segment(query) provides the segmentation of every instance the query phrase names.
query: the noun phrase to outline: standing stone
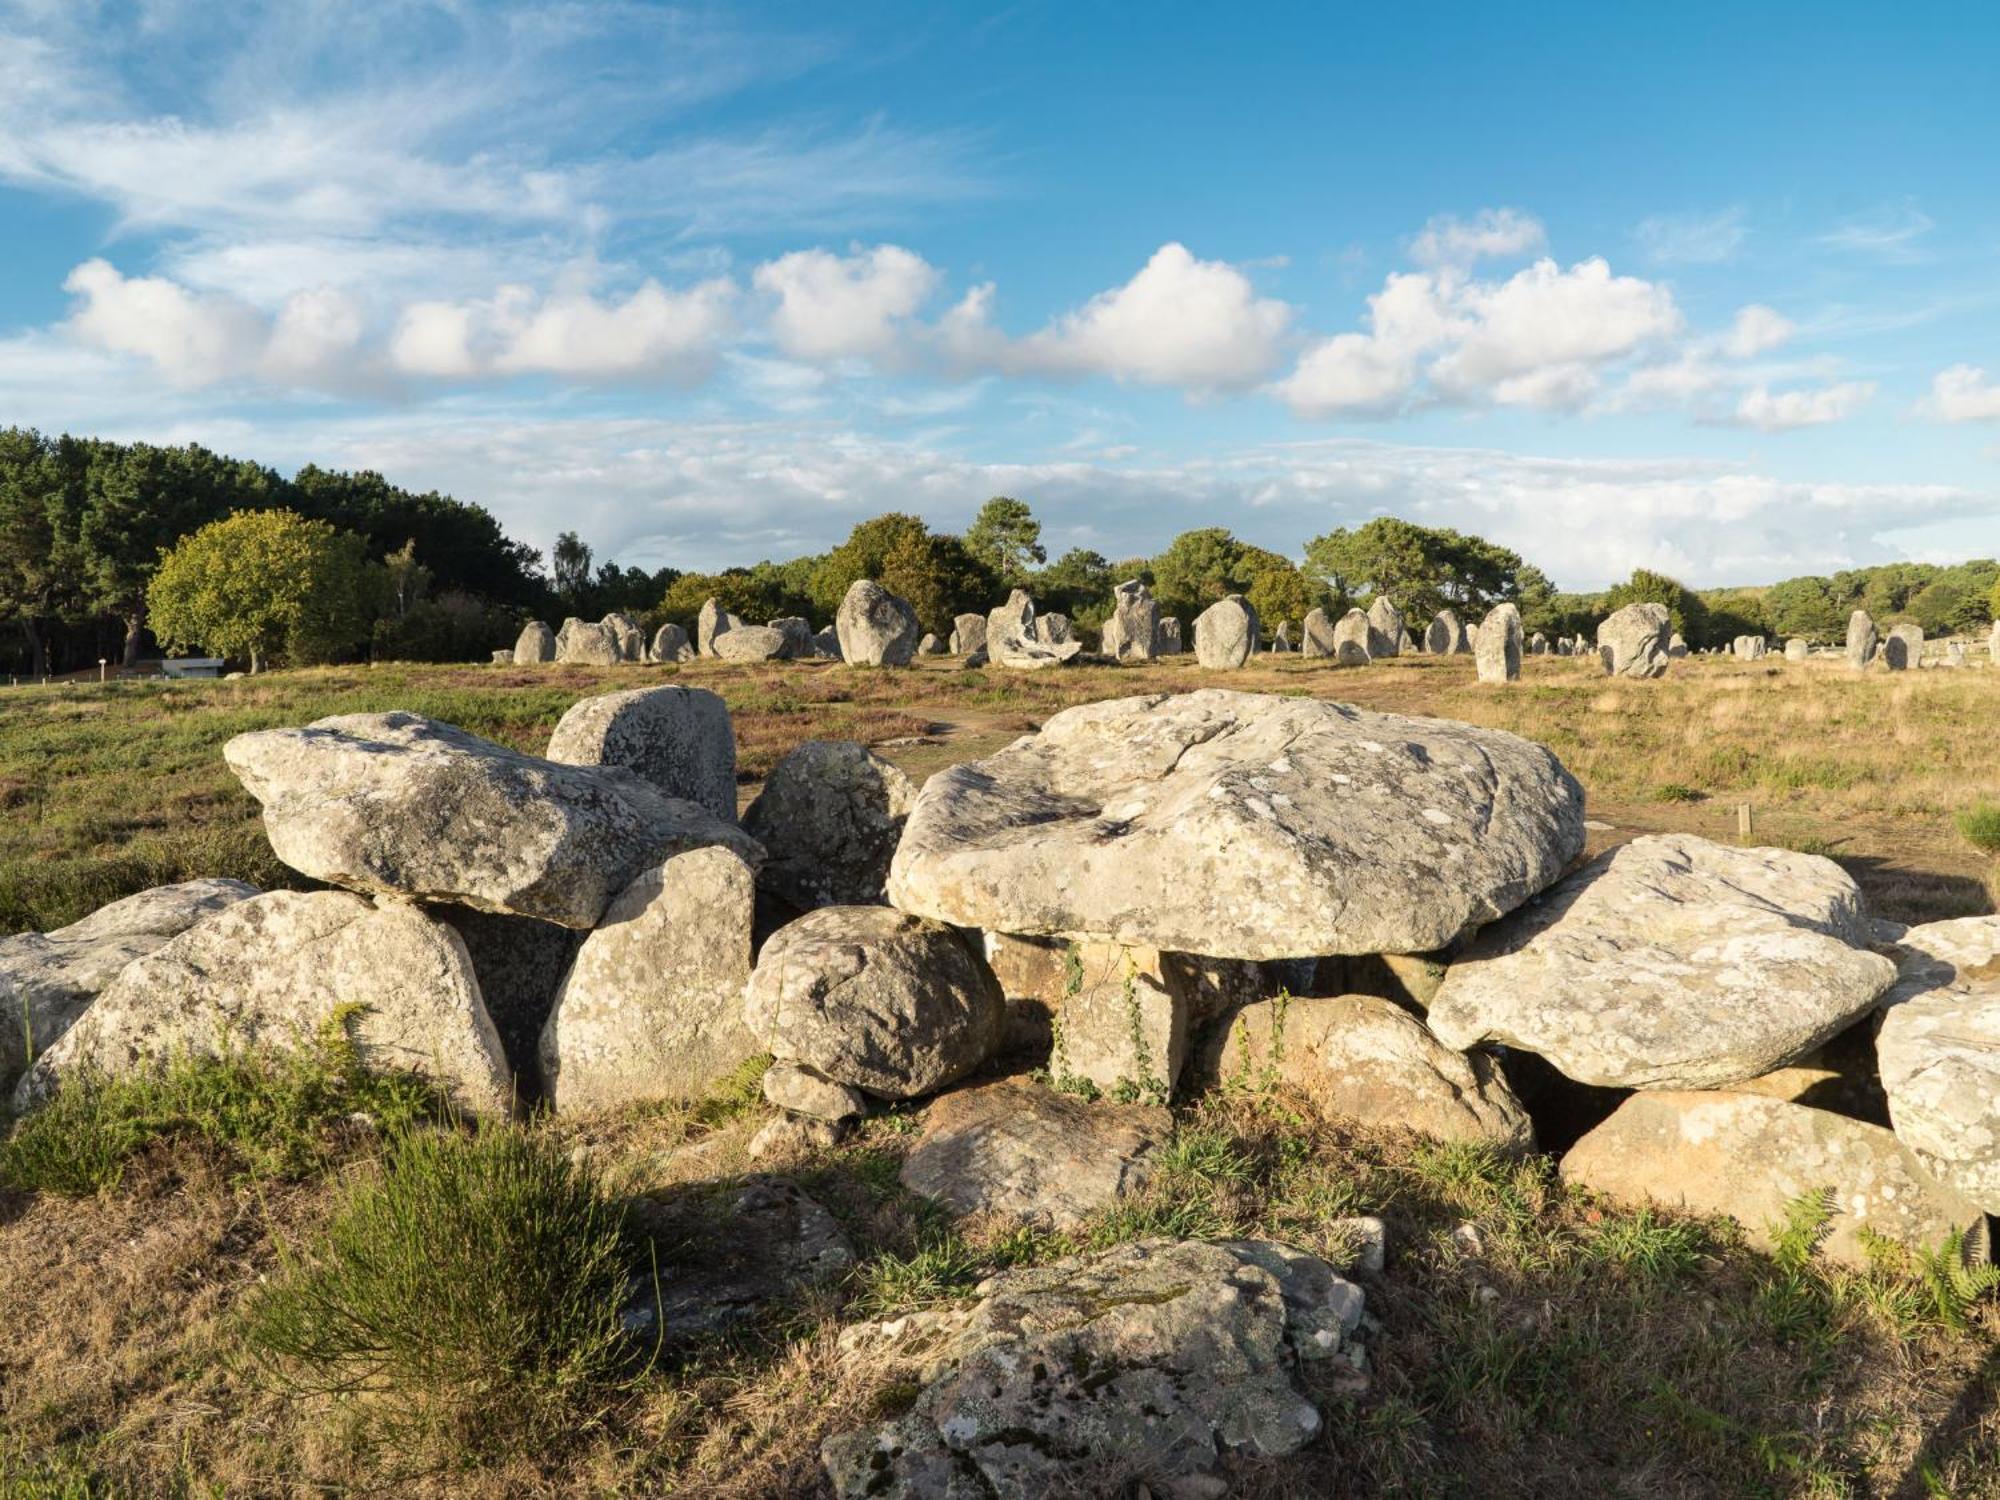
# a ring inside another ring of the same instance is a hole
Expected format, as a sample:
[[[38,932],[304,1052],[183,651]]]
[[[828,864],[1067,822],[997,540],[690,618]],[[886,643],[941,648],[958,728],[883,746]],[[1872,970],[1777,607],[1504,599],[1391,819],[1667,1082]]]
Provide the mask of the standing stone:
[[[1371,604],[1367,613],[1368,629],[1367,648],[1370,659],[1395,657],[1400,654],[1405,633],[1405,621],[1400,611],[1386,595],[1379,595]]]
[[[836,614],[835,628],[839,639],[841,659],[849,665],[901,667],[909,665],[922,633],[913,608],[871,580],[859,579],[850,586]]]
[[[1689,649],[1683,637],[1679,633],[1675,633],[1670,636],[1666,655],[1671,659],[1683,659],[1689,654]]]
[[[1441,656],[1459,653],[1465,649],[1466,634],[1463,626],[1455,612],[1448,608],[1439,612],[1427,629],[1425,635],[1425,648],[1428,654]]]
[[[801,911],[828,905],[853,905],[881,902],[891,859],[917,791],[905,773],[856,742],[807,741],[788,754],[769,775],[760,794],[744,814],[744,828],[766,848],[767,858],[759,873],[759,885]]]
[[[1917,668],[1921,661],[1924,636],[1921,626],[1909,621],[1892,628],[1882,645],[1882,654],[1887,668],[1893,672]]]
[[[917,654],[923,656],[938,656],[946,654],[947,649],[945,644],[935,633],[926,632],[919,641]]]
[[[735,662],[763,662],[785,659],[789,653],[790,644],[784,632],[764,626],[740,625],[717,636],[713,644],[717,659]]]
[[[650,659],[656,663],[676,663],[693,659],[695,653],[689,641],[685,630],[678,624],[669,622],[662,625],[655,634],[650,649]]]
[[[1988,642],[1989,659],[1996,665],[2000,665],[2000,620],[1996,620],[1989,635]]]
[[[926,1109],[923,1134],[904,1161],[899,1180],[909,1191],[941,1201],[957,1215],[992,1214],[1059,1232],[1077,1228],[1089,1217],[1142,1190],[1151,1179],[1155,1159],[1172,1134],[1172,1116],[1161,1106],[1084,1100],[1021,1077],[944,1094]]]
[[[1929,1249],[1979,1223],[1978,1208],[1932,1180],[1889,1130],[1804,1105],[1738,1091],[1636,1093],[1573,1146],[1560,1163],[1563,1180],[1629,1201],[1650,1201],[1697,1215],[1727,1215],[1737,1220],[1753,1243],[1769,1248],[1773,1229],[1802,1196],[1832,1192],[1828,1232],[1816,1253],[1857,1269],[1873,1264],[1868,1242],[1879,1235],[1910,1249]]]
[[[212,878],[153,888],[109,904],[77,922],[46,934],[26,933],[0,939],[0,1093],[11,1090],[18,1075],[34,1057],[47,1050],[130,963],[157,950],[207,916],[259,893],[255,887],[233,879]]]
[[[1141,580],[1127,580],[1114,588],[1112,612],[1104,624],[1101,645],[1102,654],[1116,661],[1150,661],[1157,655],[1160,626],[1158,606],[1149,589]]]
[[[1878,641],[1876,626],[1867,611],[1857,609],[1851,614],[1847,629],[1845,652],[1849,665],[1858,670],[1866,668],[1875,657]]]
[[[957,930],[881,906],[829,906],[814,911],[781,929],[767,941],[744,993],[744,1019],[768,1051],[828,1078],[884,1099],[918,1098],[962,1077],[992,1054],[1001,1039],[1005,1008],[998,984]]]
[[[957,656],[969,656],[986,649],[987,621],[986,616],[970,612],[956,616],[950,643],[950,654]]]
[[[744,623],[739,618],[723,609],[718,599],[711,597],[704,602],[698,614],[696,643],[699,656],[706,658],[715,658],[714,640],[717,636]]]
[[[1366,665],[1370,659],[1368,618],[1359,608],[1351,608],[1334,627],[1332,632],[1333,654],[1340,665]]]
[[[1534,1149],[1533,1124],[1491,1056],[1455,1052],[1438,1042],[1419,1019],[1391,1001],[1366,994],[1334,997],[1262,1000],[1238,1010],[1219,1031],[1222,1047],[1204,1075],[1223,1085],[1260,1090],[1278,1082],[1290,1085],[1319,1100],[1325,1109],[1377,1129],[1408,1129],[1442,1140],[1490,1144],[1515,1153]]]
[[[626,662],[643,662],[645,655],[646,639],[637,622],[625,613],[615,611],[606,615],[601,623],[603,629],[616,644],[620,660]]]
[[[556,661],[555,636],[548,625],[540,621],[532,621],[525,626],[518,637],[513,653],[513,661],[519,665],[543,664]]]
[[[1965,645],[1959,640],[1951,640],[1946,643],[1944,658],[1941,665],[1952,668],[1963,667],[1966,663]]]
[[[532,918],[481,911],[458,905],[431,904],[424,907],[426,914],[450,927],[465,945],[485,1008],[499,1036],[522,1102],[528,1103],[540,1085],[539,1043],[557,994],[587,933]]]
[[[1086,938],[1224,958],[1277,959],[1305,954],[1430,952],[1509,910],[1555,879],[1584,845],[1582,790],[1548,750],[1507,734],[1439,720],[1381,714],[1312,699],[1206,689],[1099,702],[1065,710],[996,755],[941,771],[924,783],[891,867],[889,899],[903,909],[982,931]]]
[[[312,878],[355,890],[540,918],[574,928],[592,928],[612,898],[643,870],[690,848],[720,843],[756,860],[762,852],[739,828],[695,802],[669,796],[622,766],[569,764],[533,757],[415,714],[336,715],[305,727],[240,734],[224,745],[224,760],[262,806],[265,830],[277,858]]]
[[[1792,637],[1785,642],[1784,654],[1787,661],[1800,662],[1807,660],[1810,655],[1810,644],[1804,637]]]
[[[1671,617],[1665,605],[1646,601],[1625,606],[1608,617],[1597,629],[1597,649],[1607,675],[1643,680],[1664,677],[1669,661],[1668,653],[1671,637]]]
[[[1733,644],[1733,653],[1739,659],[1753,661],[1764,659],[1768,652],[1768,643],[1762,635],[1744,635],[1736,638]]]
[[[1504,683],[1518,680],[1521,672],[1522,632],[1518,608],[1513,603],[1504,603],[1494,608],[1480,625],[1475,654],[1477,678],[1482,683]]]
[[[1336,657],[1335,627],[1323,609],[1316,606],[1307,613],[1304,622],[1302,641],[1302,655],[1309,659],[1322,659]]]
[[[1079,943],[1065,957],[1073,977],[1055,1012],[1049,1070],[1060,1089],[1084,1083],[1111,1097],[1167,1104],[1188,1055],[1192,1017],[1185,997],[1165,980],[1157,950],[1100,943]]]
[[[786,648],[782,654],[785,659],[804,659],[813,655],[813,633],[808,621],[801,617],[781,617],[769,621],[769,628],[779,631],[785,638]]]
[[[1011,590],[1008,602],[990,612],[987,621],[985,644],[990,664],[1018,670],[1037,670],[1061,665],[1082,654],[1081,642],[1070,640],[1055,642],[1044,640],[1037,626],[1036,614],[1031,598],[1024,589]]]
[[[1257,650],[1261,627],[1255,609],[1240,594],[1230,594],[1210,605],[1195,621],[1195,653],[1200,666],[1213,670],[1241,668]]]
[[[1289,622],[1281,622],[1271,640],[1270,651],[1274,654],[1289,654],[1295,650],[1290,633]]]
[[[683,853],[640,875],[617,896],[579,950],[540,1037],[543,1090],[558,1111],[568,1112],[644,1101],[693,1099],[760,1050],[741,1014],[740,995],[750,975],[755,882],[750,866],[728,849],[710,848]]]
[[[566,712],[552,734],[546,752],[547,760],[578,766],[619,766],[631,771],[668,796],[696,803],[721,820],[734,821],[737,806],[735,741],[726,702],[707,689],[661,685],[581,699]]]
[[[838,661],[842,660],[841,649],[837,633],[833,626],[829,626],[811,636],[812,655],[819,659]]]
[[[1160,623],[1158,654],[1162,656],[1180,655],[1185,649],[1181,621],[1176,617],[1161,616]]]
[[[1549,653],[1550,645],[1547,636],[1541,632],[1536,632],[1529,638],[1529,654],[1534,655],[1545,655]]]
[[[1895,1133],[1936,1177],[1969,1196],[1987,1213],[2000,1212],[2000,917],[1986,916],[1947,920],[1910,928],[1895,944],[1898,978],[1884,998],[1875,1052]]]
[[[616,665],[622,658],[618,641],[603,625],[590,623],[570,616],[558,632],[555,643],[555,660],[562,663],[584,665]]]
[[[1599,1086],[1650,1089],[1728,1087],[1786,1065],[1839,1033],[1870,1009],[1895,976],[1894,964],[1864,947],[1871,935],[1858,886],[1832,860],[1778,849],[1733,847],[1679,834],[1643,836],[1595,859],[1507,920],[1485,928],[1452,962],[1427,1014],[1431,1030],[1447,1045],[1463,1049],[1494,1041],[1538,1053],[1573,1081]]]
[[[1058,612],[1038,613],[1035,622],[1036,638],[1044,644],[1058,646],[1071,643],[1074,638],[1072,623],[1067,616]]]
[[[116,1075],[165,1065],[176,1056],[210,1056],[233,1049],[297,1047],[341,1013],[365,1065],[376,1070],[414,1070],[437,1080],[469,1114],[504,1115],[513,1107],[511,1078],[500,1039],[484,1007],[466,948],[450,928],[402,901],[377,905],[346,891],[279,891],[248,898],[212,913],[153,952],[129,964],[22,1078],[16,1104],[26,1108],[46,1100],[68,1076],[95,1071]]]

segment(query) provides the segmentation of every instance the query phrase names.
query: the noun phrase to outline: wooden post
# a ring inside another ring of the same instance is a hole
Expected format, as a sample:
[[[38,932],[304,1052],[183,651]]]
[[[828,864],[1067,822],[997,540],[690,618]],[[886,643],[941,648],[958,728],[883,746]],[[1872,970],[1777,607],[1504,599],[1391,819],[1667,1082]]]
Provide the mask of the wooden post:
[[[108,659],[104,658],[99,658],[100,676],[100,684],[108,682]]]
[[[1738,804],[1738,839],[1747,840],[1752,837],[1753,829],[1753,820],[1751,804],[1747,803]]]

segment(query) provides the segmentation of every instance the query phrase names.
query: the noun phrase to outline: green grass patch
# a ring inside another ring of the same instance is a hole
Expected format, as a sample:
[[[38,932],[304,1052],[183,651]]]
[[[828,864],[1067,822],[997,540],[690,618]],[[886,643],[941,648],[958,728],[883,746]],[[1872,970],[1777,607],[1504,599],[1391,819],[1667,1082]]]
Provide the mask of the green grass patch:
[[[1682,783],[1670,782],[1656,787],[1653,794],[1653,800],[1660,803],[1673,804],[1693,803],[1704,800],[1706,794],[1699,789]]]
[[[502,1124],[472,1132],[423,1128],[398,1132],[388,1144],[379,1175],[350,1187],[318,1241],[286,1257],[285,1274],[246,1311],[245,1338],[258,1364],[289,1390],[315,1396],[355,1398],[364,1423],[396,1439],[463,1455],[526,1450],[584,1429],[631,1372],[632,1353],[618,1319],[635,1254],[625,1235],[623,1211],[591,1171],[545,1135]]]
[[[297,1049],[278,1051],[233,1050],[219,1056],[179,1054],[160,1067],[116,1077],[90,1072],[65,1080],[48,1106],[19,1120],[0,1146],[0,1184],[22,1191],[84,1196],[116,1188],[132,1160],[162,1141],[194,1141],[222,1151],[244,1176],[254,1179],[305,1177],[337,1155],[339,1128],[362,1114],[378,1128],[394,1129],[439,1111],[441,1102],[431,1084],[411,1074],[367,1070],[345,1027],[352,1011],[342,1010]]]
[[[1983,799],[1973,807],[1960,812],[1955,819],[1958,831],[1973,846],[1987,853],[2000,853],[2000,805]]]

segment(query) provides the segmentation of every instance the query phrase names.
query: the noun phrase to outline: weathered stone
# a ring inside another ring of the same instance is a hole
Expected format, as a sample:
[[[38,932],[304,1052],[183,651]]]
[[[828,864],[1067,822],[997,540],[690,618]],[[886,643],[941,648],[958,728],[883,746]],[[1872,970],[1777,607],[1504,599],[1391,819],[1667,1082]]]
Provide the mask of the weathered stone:
[[[720,819],[733,822],[736,812],[736,768],[734,732],[726,704],[720,696],[705,689],[669,685],[594,696],[573,704],[552,733],[546,752],[548,760],[574,766],[615,766],[629,770],[667,796],[696,803]]]
[[[1158,653],[1159,611],[1151,592],[1141,580],[1129,580],[1116,586],[1113,597],[1113,608],[1103,627],[1101,646],[1102,654],[1118,661],[1146,661],[1154,659]]]
[[[698,656],[711,659],[716,656],[715,641],[718,636],[743,625],[743,621],[737,616],[723,609],[718,599],[711,597],[703,603],[698,614],[696,644]]]
[[[1769,649],[1767,640],[1762,635],[1745,635],[1735,638],[1732,648],[1733,653],[1738,659],[1752,661],[1765,659]]]
[[[1596,640],[1598,652],[1608,675],[1643,680],[1664,676],[1670,659],[1668,653],[1672,634],[1671,617],[1665,606],[1645,601],[1624,606],[1598,625]]]
[[[491,664],[500,665],[514,665],[514,654],[512,648],[497,648],[491,651]]]
[[[814,655],[813,634],[808,621],[801,617],[779,617],[768,622],[768,628],[778,631],[785,639],[785,647],[781,654],[782,659],[806,659]]]
[[[970,612],[956,616],[950,642],[951,654],[958,656],[969,656],[986,648],[987,621],[986,616]]]
[[[890,861],[917,793],[905,773],[857,743],[834,741],[807,741],[781,760],[744,816],[744,828],[765,847],[767,857],[759,876],[759,885],[800,910],[829,905],[881,902]]]
[[[10,1090],[31,1059],[48,1050],[97,997],[130,963],[154,951],[211,914],[259,893],[255,887],[237,880],[216,877],[148,889],[110,904],[76,922],[46,934],[26,933],[0,939],[0,1091]]]
[[[726,848],[690,850],[640,875],[618,895],[583,944],[557,995],[539,1044],[543,1091],[559,1111],[570,1112],[645,1101],[695,1099],[715,1080],[733,1070],[761,1050],[743,1020],[739,998],[750,974],[755,884],[751,866]]]
[[[1566,1153],[1560,1167],[1565,1181],[1630,1201],[1652,1201],[1687,1212],[1732,1216],[1760,1246],[1771,1246],[1773,1227],[1784,1223],[1789,1206],[1808,1195],[1831,1193],[1832,1218],[1819,1255],[1850,1266],[1869,1266],[1869,1236],[1878,1235],[1913,1249],[1928,1249],[1979,1222],[1978,1208],[1932,1181],[1889,1130],[1817,1109],[1745,1093],[1726,1092],[1644,1092],[1632,1096]]]
[[[754,841],[695,802],[669,797],[623,767],[570,765],[531,757],[415,714],[339,715],[305,727],[240,734],[223,747],[228,765],[263,806],[264,828],[279,859],[315,879],[357,890],[536,917],[577,928],[592,928],[611,899],[641,871],[687,849],[718,843],[754,860],[762,857]]]
[[[944,642],[934,633],[927,632],[922,636],[917,649],[917,654],[925,656],[938,656],[946,654],[947,649]]]
[[[116,1076],[164,1064],[175,1055],[213,1055],[226,1048],[296,1048],[339,1019],[372,1069],[421,1071],[448,1090],[460,1108],[475,1114],[504,1114],[512,1108],[511,1079],[499,1037],[483,1005],[469,957],[455,932],[411,906],[393,901],[377,906],[350,892],[280,892],[248,897],[207,916],[124,969],[22,1077],[15,1102],[24,1110],[45,1101],[78,1068]]]
[[[1034,1500],[1060,1493],[1122,1494],[1141,1480],[1155,1495],[1212,1497],[1227,1491],[1217,1472],[1230,1457],[1270,1460],[1296,1451],[1319,1432],[1322,1419],[1292,1382],[1299,1363],[1341,1357],[1361,1319],[1363,1294],[1323,1261],[1275,1243],[1149,1240],[1000,1275],[982,1285],[982,1301],[932,1366],[937,1372],[906,1414],[872,1429],[829,1437],[820,1451],[840,1500]]]
[[[1305,615],[1301,645],[1301,654],[1307,659],[1325,659],[1334,657],[1336,653],[1334,626],[1324,609],[1316,606]]]
[[[1535,632],[1528,640],[1528,652],[1532,655],[1544,655],[1549,654],[1550,644],[1547,637],[1541,632]]]
[[[1859,889],[1841,868],[1828,859],[1776,849],[1740,849],[1678,834],[1643,837],[1600,856],[1507,921],[1484,931],[1453,962],[1427,1014],[1432,1031],[1459,1049],[1494,1040],[1540,1053],[1570,1078],[1590,1084],[1653,1089],[1724,1087],[1785,1065],[1832,1037],[1870,1008],[1893,979],[1894,965],[1861,947],[1871,936]]]
[[[1886,667],[1892,671],[1915,669],[1920,665],[1925,637],[1922,627],[1912,622],[1904,622],[1893,627],[1882,644],[1882,654]]]
[[[532,621],[522,628],[513,652],[513,662],[522,665],[549,663],[556,659],[555,636],[548,625],[540,621]]]
[[[1146,1187],[1157,1153],[1172,1134],[1172,1117],[1164,1107],[1087,1101],[1026,1079],[1011,1079],[940,1095],[926,1110],[923,1134],[904,1161],[900,1181],[913,1192],[939,1200],[957,1214],[997,1214],[1048,1229],[1066,1230]]]
[[[1036,638],[1045,644],[1059,646],[1069,644],[1074,640],[1073,627],[1069,617],[1059,612],[1041,612],[1036,615],[1035,624]]]
[[[842,660],[850,665],[902,667],[910,663],[922,631],[912,606],[871,580],[859,579],[851,585],[840,605],[834,622]]]
[[[1220,957],[1262,959],[1337,952],[1428,952],[1511,909],[1554,879],[1583,846],[1583,792],[1550,752],[1511,735],[1442,721],[1378,714],[1322,701],[1213,690],[1105,701],[1066,710],[995,756],[937,773],[922,788],[891,869],[889,899],[903,909],[973,928],[1028,934],[1062,934]]]
[[[1291,636],[1289,622],[1281,622],[1270,641],[1269,650],[1275,654],[1290,654],[1296,649]]]
[[[1877,630],[1871,617],[1866,611],[1857,609],[1851,614],[1847,629],[1845,652],[1849,665],[1857,670],[1866,668],[1875,657],[1878,641]]]
[[[713,642],[713,654],[720,660],[740,662],[759,662],[783,659],[789,654],[790,642],[784,632],[766,626],[740,625],[718,635]]]
[[[812,654],[819,659],[839,661],[843,659],[837,631],[831,625],[812,635]]]
[[[1491,1057],[1456,1052],[1440,1044],[1420,1020],[1388,1000],[1364,994],[1335,997],[1266,999],[1237,1011],[1220,1034],[1220,1046],[1204,1073],[1223,1083],[1258,1088],[1281,1082],[1301,1089],[1328,1110],[1376,1128],[1407,1129],[1443,1140],[1483,1143],[1522,1153],[1534,1148],[1533,1124]]]
[[[985,649],[992,664],[1018,670],[1037,670],[1058,666],[1078,656],[1082,649],[1081,642],[1070,641],[1058,644],[1042,641],[1037,630],[1035,609],[1027,592],[1018,588],[1011,591],[1008,601],[989,613],[986,626]]]
[[[1687,644],[1680,634],[1675,633],[1670,635],[1666,654],[1670,660],[1684,658],[1690,653]]]
[[[595,624],[573,617],[566,619],[555,640],[555,660],[566,664],[589,665],[616,665],[622,660],[620,646],[616,637],[601,624]]]
[[[1989,635],[1987,645],[1990,660],[1996,664],[2000,664],[2000,620],[1996,620]]]
[[[1447,609],[1438,613],[1426,630],[1424,644],[1427,654],[1443,656],[1458,653],[1465,638],[1464,629],[1455,612]]]
[[[1908,929],[1896,947],[1898,979],[1886,996],[1875,1048],[1895,1134],[1935,1176],[1959,1190],[1989,1213],[2000,1212],[2000,917],[1984,916],[1942,921]]]
[[[1963,642],[1955,640],[1945,642],[1943,658],[1939,665],[1949,668],[1960,668],[1966,664],[1966,650]]]
[[[1160,630],[1158,646],[1158,654],[1162,656],[1178,655],[1184,653],[1184,645],[1181,621],[1177,618],[1163,615],[1160,620]]]
[[[1333,628],[1333,654],[1340,665],[1366,665],[1370,659],[1368,617],[1359,608],[1349,610]]]
[[[1521,622],[1517,607],[1509,602],[1495,607],[1481,624],[1474,651],[1477,680],[1484,683],[1504,683],[1518,680],[1521,672],[1522,650]]]
[[[762,1090],[766,1101],[793,1114],[837,1124],[860,1117],[867,1112],[867,1099],[859,1090],[824,1077],[811,1069],[788,1060],[773,1062],[763,1075]]]
[[[953,929],[881,906],[836,906],[820,908],[781,929],[767,941],[745,992],[745,1021],[769,1052],[871,1094],[890,1099],[918,1098],[964,1076],[995,1050],[1001,1038],[1005,1003],[989,971]]]
[[[1390,658],[1400,655],[1406,628],[1404,618],[1393,602],[1385,595],[1378,595],[1371,604],[1367,613],[1368,630],[1367,647],[1370,659]]]
[[[1166,1104],[1187,1058],[1192,1017],[1184,996],[1169,987],[1161,971],[1160,955],[1152,949],[1083,942],[1066,952],[1067,983],[1054,1012],[1049,1072],[1060,1087],[1088,1086],[1116,1098],[1130,1098]]]
[[[1241,595],[1231,594],[1209,606],[1195,621],[1195,654],[1200,665],[1210,670],[1241,668],[1257,650],[1260,636],[1260,624],[1255,610]]]
[[[636,620],[622,612],[614,611],[603,618],[601,626],[617,646],[620,660],[626,662],[640,662],[645,659],[646,639]]]
[[[1784,654],[1787,661],[1800,662],[1807,660],[1811,653],[1810,642],[1802,637],[1792,637],[1785,642]]]
[[[795,1160],[838,1145],[853,1126],[845,1122],[837,1123],[804,1116],[781,1114],[766,1122],[752,1137],[744,1151],[750,1162]]]
[[[677,663],[693,659],[695,654],[686,632],[680,625],[670,622],[661,626],[654,636],[650,649],[650,659],[657,663]]]
[[[847,1271],[855,1261],[851,1245],[827,1210],[787,1179],[764,1177],[733,1187],[698,1188],[628,1200],[628,1228],[651,1239],[657,1247],[657,1278],[649,1273],[634,1278],[632,1294],[621,1315],[629,1338],[648,1352],[670,1352],[738,1326],[775,1301]]]

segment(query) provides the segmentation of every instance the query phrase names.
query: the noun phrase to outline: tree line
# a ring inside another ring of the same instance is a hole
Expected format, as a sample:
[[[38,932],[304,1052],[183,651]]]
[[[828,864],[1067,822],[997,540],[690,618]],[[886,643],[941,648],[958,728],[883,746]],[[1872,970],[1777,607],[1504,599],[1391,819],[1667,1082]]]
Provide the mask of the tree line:
[[[1271,630],[1319,608],[1335,615],[1387,595],[1418,628],[1447,607],[1472,622],[1503,601],[1517,604],[1528,633],[1587,636],[1610,610],[1644,599],[1662,603],[1691,647],[1722,645],[1742,633],[1839,641],[1855,607],[1886,621],[1913,619],[1932,635],[1980,631],[2000,610],[2000,566],[1988,559],[1951,566],[1899,563],[1745,589],[1697,591],[1645,569],[1605,593],[1563,593],[1518,553],[1477,536],[1384,516],[1307,539],[1296,561],[1211,526],[1179,533],[1157,555],[1114,560],[1082,547],[1049,560],[1032,507],[1016,497],[992,497],[962,533],[934,530],[919,516],[893,512],[864,520],[828,552],[705,573],[601,564],[576,532],[564,532],[546,557],[507,536],[485,508],[438,493],[405,491],[378,474],[306,467],[291,476],[194,445],[126,444],[0,429],[0,622],[12,627],[0,649],[0,670],[43,675],[114,660],[130,664],[152,649],[218,653],[256,666],[277,656],[296,663],[360,659],[475,660],[512,639],[526,619],[630,613],[649,629],[668,619],[690,627],[706,599],[754,622],[792,615],[827,624],[853,581],[869,577],[911,603],[925,629],[947,636],[956,614],[987,611],[1016,586],[1089,631],[1109,616],[1116,583],[1135,578],[1149,584],[1164,613],[1188,620],[1225,594],[1244,594]]]

